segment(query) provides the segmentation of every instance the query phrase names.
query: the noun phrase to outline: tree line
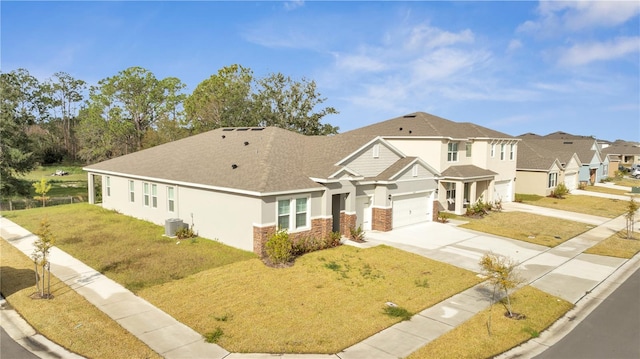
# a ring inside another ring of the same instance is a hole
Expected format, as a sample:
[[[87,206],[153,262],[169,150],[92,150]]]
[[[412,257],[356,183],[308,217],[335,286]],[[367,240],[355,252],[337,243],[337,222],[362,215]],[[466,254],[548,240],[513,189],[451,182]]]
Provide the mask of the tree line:
[[[339,128],[322,122],[325,116],[339,113],[335,108],[322,106],[326,100],[317,91],[315,81],[304,78],[297,81],[278,72],[257,79],[251,69],[235,64],[223,68],[200,83],[190,95],[184,92],[186,85],[176,77],[158,78],[150,71],[141,67],[128,68],[111,77],[103,79],[93,86],[64,72],[57,72],[51,78],[40,81],[24,68],[0,74],[0,194],[4,197],[29,193],[30,184],[19,180],[17,176],[26,173],[39,164],[59,163],[63,161],[93,163],[222,127],[252,127],[275,126],[308,135],[327,135],[337,133]]]

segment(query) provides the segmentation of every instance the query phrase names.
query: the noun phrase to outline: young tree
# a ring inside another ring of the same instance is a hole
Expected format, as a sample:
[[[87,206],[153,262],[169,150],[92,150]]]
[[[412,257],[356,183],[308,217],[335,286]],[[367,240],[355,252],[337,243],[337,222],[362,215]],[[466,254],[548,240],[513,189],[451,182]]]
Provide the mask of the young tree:
[[[516,261],[505,256],[498,255],[488,251],[481,259],[479,263],[483,275],[485,275],[493,286],[493,297],[490,304],[493,306],[495,299],[495,293],[498,288],[503,291],[507,301],[506,304],[506,308],[510,317],[514,317],[510,299],[510,291],[520,285],[523,281],[516,269],[517,263]],[[491,330],[491,316],[488,323],[489,333]]]
[[[626,221],[626,239],[632,239],[634,230],[635,222],[635,217],[636,213],[640,206],[633,197],[630,197],[625,215]]]
[[[45,195],[51,190],[52,186],[48,181],[47,179],[43,177],[39,182],[34,182],[33,185],[35,192],[40,196],[34,196],[35,201],[36,200],[41,200],[43,206],[44,208],[46,204],[46,200],[50,199]]]
[[[43,218],[41,222],[38,230],[35,234],[39,237],[34,243],[34,251],[31,258],[34,260],[35,270],[36,288],[38,293],[41,298],[51,298],[50,281],[50,272],[49,251],[54,245],[55,239],[50,229],[50,224],[47,218]],[[47,287],[45,292],[45,279],[47,282]]]

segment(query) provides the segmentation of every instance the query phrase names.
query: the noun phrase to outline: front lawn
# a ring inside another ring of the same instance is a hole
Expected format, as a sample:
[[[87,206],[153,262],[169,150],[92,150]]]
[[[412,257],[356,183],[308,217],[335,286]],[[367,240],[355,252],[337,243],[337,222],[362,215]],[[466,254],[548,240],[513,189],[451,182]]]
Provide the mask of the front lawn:
[[[614,218],[620,216],[625,212],[628,205],[628,201],[624,201],[613,199],[582,195],[568,195],[563,199],[533,195],[528,195],[516,194],[516,200],[528,204],[538,206],[551,208],[609,218]]]
[[[640,251],[640,232],[633,232],[632,239],[626,239],[626,230],[622,230],[622,231],[615,233],[606,239],[586,250],[584,253],[608,256],[623,258],[631,258]]]
[[[142,290],[139,294],[180,321],[204,335],[215,337],[219,345],[232,352],[295,353],[336,353],[401,320],[383,313],[387,302],[392,302],[412,313],[416,313],[480,282],[480,278],[471,272],[386,246],[364,249],[343,246],[336,248],[307,254],[297,259],[293,267],[276,269],[267,267],[258,259],[240,262],[202,272],[180,280]]]
[[[148,222],[139,220],[104,209],[98,206],[82,203],[2,213],[4,216],[32,232],[38,229],[42,218],[47,217],[51,225],[51,230],[56,238],[56,246],[129,289],[135,292],[143,288],[182,278],[200,271],[254,258],[255,254],[227,246],[215,241],[199,238],[183,241],[178,245],[174,239],[163,236],[165,228]]]
[[[522,212],[491,212],[483,218],[477,219],[468,218],[469,222],[460,226],[461,227],[523,241],[546,246],[553,247],[586,231],[592,228],[592,227],[579,222]]]
[[[11,306],[41,334],[71,351],[88,358],[151,358],[160,358],[160,356],[134,336],[54,276],[51,277],[51,292],[55,298],[49,300],[41,299],[33,299],[29,296],[36,292],[33,266],[33,261],[3,239],[0,239],[0,275],[0,291]]]
[[[434,340],[409,356],[408,359],[437,358],[467,358],[471,359],[482,358],[491,358],[533,338],[538,337],[540,333],[551,325],[574,306],[570,303],[550,295],[530,286],[526,286],[512,295],[512,304],[515,312],[523,314],[527,317],[521,320],[510,319],[504,316],[505,308],[499,304],[480,312],[464,323]],[[491,317],[491,336],[488,331],[488,323]]]

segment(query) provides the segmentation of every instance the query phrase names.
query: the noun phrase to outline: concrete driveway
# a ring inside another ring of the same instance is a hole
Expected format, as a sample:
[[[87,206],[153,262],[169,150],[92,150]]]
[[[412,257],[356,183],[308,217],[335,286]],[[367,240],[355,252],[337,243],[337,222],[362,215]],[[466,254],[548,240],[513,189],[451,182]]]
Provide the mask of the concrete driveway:
[[[370,231],[366,233],[367,246],[384,244],[475,272],[480,272],[479,260],[488,251],[511,258],[518,262],[520,274],[526,283],[553,295],[560,297],[574,304],[597,286],[626,261],[625,259],[584,254],[583,251],[596,244],[624,226],[624,218],[620,217],[614,219],[605,219],[596,227],[553,248],[543,246],[460,228],[451,223],[446,224],[430,222],[403,227],[387,232]]]

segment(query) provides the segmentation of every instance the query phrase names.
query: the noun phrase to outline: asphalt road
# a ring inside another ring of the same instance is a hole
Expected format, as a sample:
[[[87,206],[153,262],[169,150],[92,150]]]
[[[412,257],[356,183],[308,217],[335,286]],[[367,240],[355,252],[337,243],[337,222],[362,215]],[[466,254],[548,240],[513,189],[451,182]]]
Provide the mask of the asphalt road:
[[[640,359],[640,269],[637,270],[593,311],[573,330],[561,340],[541,354],[534,358],[539,359],[564,359],[577,358],[584,359],[589,358],[600,359],[604,358],[611,359]]]
[[[40,358],[27,350],[19,344],[14,341],[5,331],[1,326],[0,328],[0,357],[10,359],[38,359]]]

